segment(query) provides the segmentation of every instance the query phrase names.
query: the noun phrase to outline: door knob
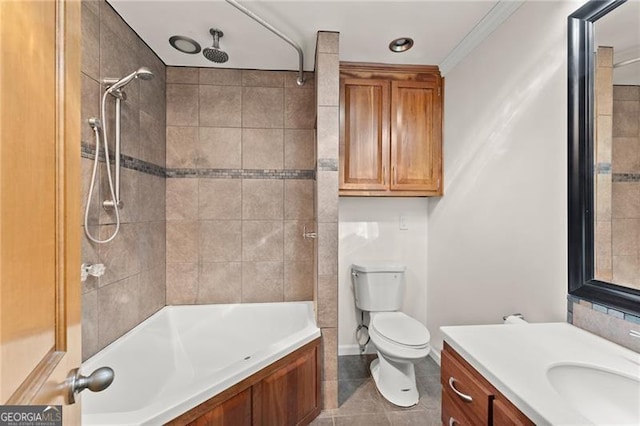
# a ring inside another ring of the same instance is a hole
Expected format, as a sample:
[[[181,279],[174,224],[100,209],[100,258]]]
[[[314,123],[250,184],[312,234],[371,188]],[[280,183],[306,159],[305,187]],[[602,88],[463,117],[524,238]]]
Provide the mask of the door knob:
[[[79,373],[79,369],[73,369],[69,374],[67,378],[68,398],[68,403],[71,404],[75,403],[75,395],[87,388],[95,393],[103,390],[110,386],[114,379],[115,374],[113,369],[109,367],[101,367],[92,372],[89,376],[84,376]]]

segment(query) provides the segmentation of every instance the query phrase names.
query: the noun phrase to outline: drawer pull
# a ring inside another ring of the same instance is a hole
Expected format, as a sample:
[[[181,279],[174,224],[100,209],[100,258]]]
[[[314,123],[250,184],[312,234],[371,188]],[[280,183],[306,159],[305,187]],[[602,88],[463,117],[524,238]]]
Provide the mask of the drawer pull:
[[[468,395],[462,393],[455,388],[454,383],[458,381],[454,377],[450,377],[448,382],[449,386],[453,391],[453,392],[466,402],[470,402],[469,403],[473,401],[472,397]]]
[[[449,426],[454,426],[458,424],[459,424],[457,420],[455,418],[451,417],[450,416],[449,423],[448,421]]]

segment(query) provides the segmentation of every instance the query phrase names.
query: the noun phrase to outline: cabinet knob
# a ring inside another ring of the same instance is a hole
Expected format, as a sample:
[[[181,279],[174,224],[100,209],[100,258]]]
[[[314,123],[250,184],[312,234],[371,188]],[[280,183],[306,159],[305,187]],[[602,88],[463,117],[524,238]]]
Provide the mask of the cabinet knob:
[[[454,377],[450,377],[448,382],[449,386],[453,391],[453,392],[466,402],[470,402],[469,403],[473,401],[472,397],[463,393],[456,389],[455,384],[457,381]]]

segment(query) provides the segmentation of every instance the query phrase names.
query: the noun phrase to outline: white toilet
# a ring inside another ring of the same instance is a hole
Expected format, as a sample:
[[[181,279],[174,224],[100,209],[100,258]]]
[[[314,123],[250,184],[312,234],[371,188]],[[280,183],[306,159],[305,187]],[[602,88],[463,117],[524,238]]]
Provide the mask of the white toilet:
[[[418,404],[419,394],[417,390],[414,366],[414,361],[425,358],[430,352],[430,334],[424,325],[400,311],[404,292],[404,278],[405,266],[397,265],[352,265],[352,274],[355,292],[355,303],[358,308],[370,313],[369,335],[377,350],[378,358],[371,363],[370,369],[379,392],[390,402],[401,407],[408,407]]]

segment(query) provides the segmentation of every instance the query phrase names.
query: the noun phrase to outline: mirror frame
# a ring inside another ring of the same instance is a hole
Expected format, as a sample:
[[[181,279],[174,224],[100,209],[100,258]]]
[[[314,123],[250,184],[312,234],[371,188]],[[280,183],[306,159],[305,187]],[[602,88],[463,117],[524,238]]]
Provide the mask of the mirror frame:
[[[634,315],[640,315],[640,290],[629,288],[595,279],[594,230],[594,104],[595,61],[594,22],[627,1],[626,0],[591,0],[568,17],[568,279],[568,289],[570,295],[607,306]]]

